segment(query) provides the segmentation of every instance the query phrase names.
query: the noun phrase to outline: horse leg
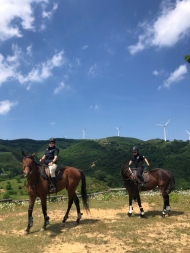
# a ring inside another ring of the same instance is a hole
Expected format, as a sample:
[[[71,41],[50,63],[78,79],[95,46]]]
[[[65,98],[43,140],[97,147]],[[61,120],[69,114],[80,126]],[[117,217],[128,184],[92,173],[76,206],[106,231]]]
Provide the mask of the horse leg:
[[[166,211],[168,216],[169,216],[171,208],[170,206],[169,199],[169,193],[168,195],[168,201],[166,203]]]
[[[68,189],[68,206],[65,216],[63,218],[62,223],[65,223],[66,221],[69,217],[68,215],[70,211],[71,207],[73,203],[73,199],[74,201],[73,197],[75,193],[73,193],[71,194]]]
[[[33,225],[33,219],[32,214],[34,206],[35,200],[36,200],[36,196],[33,196],[29,195],[29,200],[28,215],[28,223],[27,227],[25,231],[25,234],[29,234],[30,229]]]
[[[164,203],[163,208],[163,210],[161,216],[162,217],[164,218],[167,213],[169,216],[170,209],[169,200],[169,196],[167,192],[165,190],[162,194]]]
[[[132,214],[133,210],[132,203],[132,199],[133,195],[130,191],[129,194],[129,210],[127,214],[127,215],[129,218]]]
[[[140,211],[140,217],[139,215],[140,218],[144,218],[144,210],[141,204],[141,200],[139,192],[137,192],[136,196],[138,204]]]
[[[74,202],[76,206],[77,212],[77,220],[76,221],[79,225],[79,222],[82,217],[82,213],[80,211],[80,207],[79,200],[75,192],[74,198]]]
[[[46,230],[46,227],[49,223],[49,216],[47,214],[47,206],[46,195],[45,198],[41,199],[41,205],[44,218],[44,223],[40,231],[42,231]]]

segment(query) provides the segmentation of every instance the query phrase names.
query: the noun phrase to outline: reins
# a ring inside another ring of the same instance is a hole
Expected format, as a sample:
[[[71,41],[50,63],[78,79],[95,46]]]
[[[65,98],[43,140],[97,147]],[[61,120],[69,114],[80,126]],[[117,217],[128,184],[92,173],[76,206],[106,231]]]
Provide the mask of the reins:
[[[36,187],[39,181],[39,170],[37,170],[35,171],[34,165],[35,166],[36,164],[37,168],[39,166],[41,166],[35,162],[31,157],[25,157],[27,158],[31,158],[32,160],[30,164],[26,164],[23,168],[23,170],[27,167],[29,168],[29,172],[27,174],[26,178],[28,182],[29,187],[30,187],[33,192],[36,192]],[[34,175],[34,177],[32,178],[29,176]],[[34,166],[31,165],[33,164]],[[36,174],[34,173],[36,172]]]
[[[30,170],[31,171],[27,174],[30,175],[33,173],[33,170],[30,165],[26,165],[23,167],[23,171],[27,166]]]
[[[134,181],[129,177],[132,175],[132,171],[128,170],[130,169],[125,166],[125,168],[123,164],[121,171],[121,176],[124,181]],[[128,172],[127,174],[127,170],[131,173],[129,174]],[[128,178],[123,177],[125,176]],[[124,176],[122,174],[123,172]]]

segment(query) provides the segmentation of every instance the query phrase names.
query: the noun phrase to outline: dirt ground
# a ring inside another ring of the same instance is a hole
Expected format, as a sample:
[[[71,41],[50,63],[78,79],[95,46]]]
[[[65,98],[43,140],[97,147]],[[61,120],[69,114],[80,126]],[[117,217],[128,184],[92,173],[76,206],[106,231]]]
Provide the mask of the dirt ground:
[[[138,248],[135,250],[133,242],[130,247],[130,242],[126,247],[126,241],[125,243],[121,240],[117,239],[110,234],[102,234],[100,230],[100,234],[96,234],[86,235],[88,240],[89,236],[102,237],[107,243],[99,245],[96,245],[88,243],[84,244],[80,243],[63,243],[61,238],[55,238],[56,242],[52,246],[48,246],[44,252],[49,253],[58,253],[62,252],[73,253],[115,253],[138,252],[142,252]],[[175,219],[175,223],[167,224],[167,229],[163,230],[160,226],[159,217],[157,217],[157,221],[153,231],[152,227],[146,227],[146,230],[144,230],[145,236],[147,237],[146,242],[144,245],[146,247],[150,242],[150,246],[156,240],[160,240],[161,244],[164,239],[164,244],[171,245],[170,251],[166,251],[162,248],[155,250],[157,251],[152,250],[152,252],[171,252],[190,253],[190,239],[187,235],[183,234],[180,239],[175,238],[175,233],[174,228],[178,227],[184,227],[184,229],[190,229],[190,223],[186,223],[184,226],[184,218],[178,215]],[[90,213],[87,215],[88,219],[95,219],[102,220],[106,223],[110,223],[119,219],[118,214],[119,213],[127,214],[128,210],[128,205],[119,209],[106,209],[108,210],[94,209],[92,208]],[[62,213],[58,214],[57,213],[55,217],[51,212],[51,220],[55,219],[62,218]],[[144,210],[151,210],[151,206],[147,203],[143,203]],[[137,205],[133,207],[133,213],[139,214],[139,209]],[[76,219],[76,212],[71,212],[70,219]],[[77,226],[74,228],[76,233],[80,233],[80,226]],[[67,228],[72,225],[67,224],[63,225]],[[140,232],[136,231],[137,234],[142,234],[142,228]],[[139,219],[136,215],[135,219]],[[143,252],[147,252],[145,248]],[[142,238],[142,245],[143,243],[143,236]],[[127,219],[132,219],[128,217]],[[165,219],[169,218],[171,217],[167,217]],[[170,233],[170,236],[167,235]]]
[[[155,253],[161,252],[168,253],[190,253],[190,238],[189,234],[190,228],[190,224],[188,221],[188,214],[181,212],[171,212],[171,216],[161,219],[159,214],[157,214],[151,218],[149,217],[142,219],[138,218],[139,211],[138,204],[133,204],[133,217],[127,217],[128,207],[127,205],[116,209],[99,209],[91,208],[88,214],[84,213],[83,217],[79,226],[74,225],[76,218],[76,213],[75,209],[70,211],[69,219],[62,228],[60,223],[59,233],[55,233],[51,226],[56,225],[58,220],[62,221],[63,215],[63,211],[49,211],[48,214],[51,218],[49,228],[44,232],[51,241],[53,242],[43,249],[43,252],[48,253],[108,253],[138,253],[142,252]],[[127,233],[122,236],[115,236],[110,229],[108,232],[104,229],[106,228],[113,224],[117,224],[117,220],[120,225],[122,221],[128,226],[133,226],[134,222],[140,225],[135,228],[131,227],[128,231],[133,231],[135,235],[134,238]],[[82,241],[85,243],[79,243],[74,240],[68,243],[68,240],[64,240],[66,235],[71,235],[76,237],[80,235],[84,236]],[[152,216],[154,209],[154,205],[144,202],[143,207],[148,216]],[[23,236],[23,230],[14,229],[10,233],[18,236]],[[103,226],[104,232],[98,230],[99,223]],[[148,222],[149,218],[154,221],[150,225]],[[89,239],[94,239],[94,238],[101,239],[97,242]],[[5,232],[0,231],[0,236],[3,236]],[[93,231],[89,230],[94,227],[93,226],[97,228]],[[4,252],[0,246],[0,253]],[[37,231],[34,236],[40,235]],[[26,214],[20,213],[21,217]],[[93,224],[92,221],[99,221]],[[137,241],[134,240],[137,236]],[[87,227],[89,228],[87,233]]]

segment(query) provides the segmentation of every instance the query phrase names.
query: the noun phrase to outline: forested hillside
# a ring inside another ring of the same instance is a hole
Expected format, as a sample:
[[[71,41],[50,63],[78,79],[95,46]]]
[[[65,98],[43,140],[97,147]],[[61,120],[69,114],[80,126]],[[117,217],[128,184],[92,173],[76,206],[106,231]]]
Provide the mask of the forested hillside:
[[[122,164],[127,162],[131,159],[133,145],[138,146],[140,153],[146,156],[150,163],[150,169],[159,168],[169,169],[173,174],[176,180],[176,188],[190,189],[190,141],[183,142],[175,140],[171,142],[158,139],[146,141],[133,138],[115,137],[109,137],[109,138],[94,140],[85,140],[57,139],[56,146],[60,149],[59,158],[59,166],[70,165],[82,169],[86,175],[102,181],[110,187],[123,187],[123,183],[120,176],[120,169]],[[36,162],[42,156],[47,146],[47,141],[43,140],[39,141],[28,139],[20,139],[12,141],[4,140],[0,140],[0,180],[13,178],[17,175],[22,175],[22,168],[21,164],[22,158],[21,151],[24,150],[27,154],[37,152],[36,157]]]

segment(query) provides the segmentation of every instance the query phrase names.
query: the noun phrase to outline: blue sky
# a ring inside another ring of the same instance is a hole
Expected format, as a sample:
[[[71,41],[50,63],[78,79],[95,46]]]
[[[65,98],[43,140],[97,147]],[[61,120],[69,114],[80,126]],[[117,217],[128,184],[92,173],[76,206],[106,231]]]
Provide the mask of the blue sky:
[[[190,67],[184,60],[184,55],[190,54],[190,0],[175,1],[147,0],[142,1],[136,0],[0,0],[0,139],[13,139],[28,138],[38,140],[45,140],[51,137],[75,139],[97,139],[119,135],[116,127],[120,127],[119,136],[126,137],[132,137],[147,140],[158,138],[164,139],[164,127],[155,124],[164,124],[171,120],[167,125],[167,140],[188,140],[189,136],[186,130],[190,132]]]

